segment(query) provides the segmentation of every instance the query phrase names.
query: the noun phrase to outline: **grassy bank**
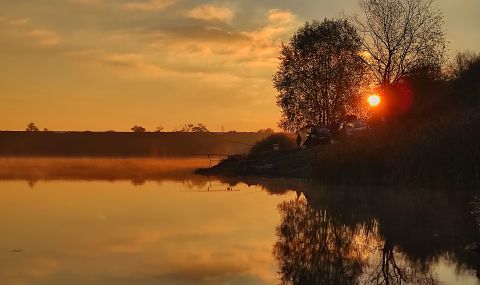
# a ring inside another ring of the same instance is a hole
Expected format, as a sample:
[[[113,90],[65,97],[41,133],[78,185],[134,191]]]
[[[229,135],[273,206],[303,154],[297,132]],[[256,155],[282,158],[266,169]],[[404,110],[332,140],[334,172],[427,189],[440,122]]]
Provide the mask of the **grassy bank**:
[[[210,168],[197,169],[195,173],[210,176],[237,177],[265,177],[288,178],[309,178],[312,170],[312,162],[313,154],[312,150],[299,150],[293,149],[291,150],[284,150],[263,152],[259,154],[228,158],[222,161],[217,165]]]
[[[323,145],[307,150],[294,149],[251,153],[247,156],[228,159],[209,169],[203,169],[196,172],[205,175],[230,176],[246,176],[308,178],[324,183],[342,185],[389,186],[393,185],[402,186],[445,188],[475,188],[480,186],[480,113],[473,109],[467,112],[455,113],[427,120],[405,119],[385,123],[369,130],[359,136],[346,137],[330,145]]]
[[[316,153],[313,177],[324,182],[343,184],[424,186],[433,187],[462,187],[471,188],[480,186],[480,113],[473,111],[440,118],[418,125],[413,121],[394,122],[376,129],[371,130],[361,137],[354,138],[332,146]]]

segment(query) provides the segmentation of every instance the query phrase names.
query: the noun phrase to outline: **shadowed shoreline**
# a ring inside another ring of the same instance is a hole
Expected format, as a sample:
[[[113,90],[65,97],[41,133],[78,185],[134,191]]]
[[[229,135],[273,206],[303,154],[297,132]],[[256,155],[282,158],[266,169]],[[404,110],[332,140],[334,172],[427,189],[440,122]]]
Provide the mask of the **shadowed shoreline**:
[[[266,137],[265,133],[230,132],[226,133],[218,133],[206,132],[202,133],[180,132],[143,133],[121,132],[39,132],[13,131],[0,131],[0,157],[185,157],[200,154],[219,154],[226,155],[246,153],[252,144]]]

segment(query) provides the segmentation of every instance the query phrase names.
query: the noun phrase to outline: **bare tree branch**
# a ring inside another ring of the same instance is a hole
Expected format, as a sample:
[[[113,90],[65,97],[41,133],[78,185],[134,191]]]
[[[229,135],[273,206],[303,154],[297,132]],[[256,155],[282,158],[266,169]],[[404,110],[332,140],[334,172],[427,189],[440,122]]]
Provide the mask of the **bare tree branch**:
[[[355,16],[354,20],[357,29],[363,37],[362,42],[363,53],[361,54],[379,84],[383,85],[396,83],[407,75],[420,67],[441,64],[444,57],[445,47],[445,39],[443,27],[443,17],[441,13],[435,6],[434,0],[361,0],[362,18]]]

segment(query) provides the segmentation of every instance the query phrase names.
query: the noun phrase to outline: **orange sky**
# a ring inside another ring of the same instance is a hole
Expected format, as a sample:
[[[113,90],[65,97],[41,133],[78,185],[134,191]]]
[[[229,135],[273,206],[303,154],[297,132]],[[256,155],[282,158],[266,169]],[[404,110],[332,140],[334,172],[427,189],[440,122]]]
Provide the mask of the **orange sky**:
[[[323,1],[313,0],[242,0],[220,1],[166,0],[0,0],[0,111],[2,115],[0,130],[22,130],[31,120],[40,127],[55,130],[128,130],[137,123],[152,131],[159,124],[170,130],[189,122],[206,124],[210,130],[241,130],[251,131],[269,127],[275,128],[280,115],[275,103],[275,94],[271,80],[277,64],[276,60],[280,43],[286,40],[303,21],[351,14],[358,11],[358,0]],[[479,51],[480,0],[437,0],[438,5],[444,13],[450,55],[463,50]]]

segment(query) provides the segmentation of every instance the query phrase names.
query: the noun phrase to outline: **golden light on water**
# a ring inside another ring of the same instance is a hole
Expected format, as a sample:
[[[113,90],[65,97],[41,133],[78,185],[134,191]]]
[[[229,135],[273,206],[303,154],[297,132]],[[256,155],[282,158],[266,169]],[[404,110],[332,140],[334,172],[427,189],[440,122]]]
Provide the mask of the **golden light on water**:
[[[377,106],[381,103],[381,99],[379,95],[374,94],[368,97],[368,101],[369,105],[373,107]]]

